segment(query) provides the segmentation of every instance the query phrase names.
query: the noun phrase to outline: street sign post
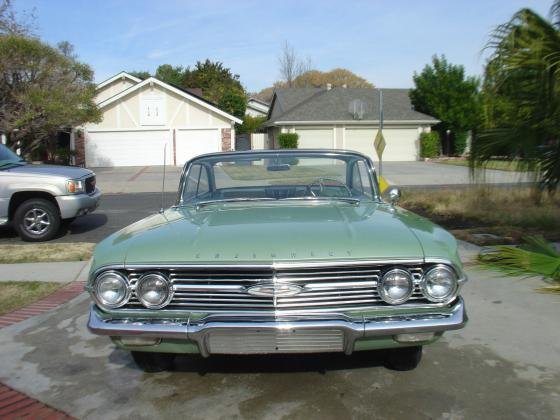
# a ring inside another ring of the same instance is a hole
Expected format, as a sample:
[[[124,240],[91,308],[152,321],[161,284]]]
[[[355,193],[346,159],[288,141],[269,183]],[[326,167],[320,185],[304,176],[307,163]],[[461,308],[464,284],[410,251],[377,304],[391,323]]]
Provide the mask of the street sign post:
[[[381,89],[379,89],[379,129],[375,138],[374,143],[374,147],[376,151],[377,155],[379,159],[379,175],[382,176],[382,158],[383,152],[386,146],[386,142],[384,138],[382,130],[383,130],[383,93]]]

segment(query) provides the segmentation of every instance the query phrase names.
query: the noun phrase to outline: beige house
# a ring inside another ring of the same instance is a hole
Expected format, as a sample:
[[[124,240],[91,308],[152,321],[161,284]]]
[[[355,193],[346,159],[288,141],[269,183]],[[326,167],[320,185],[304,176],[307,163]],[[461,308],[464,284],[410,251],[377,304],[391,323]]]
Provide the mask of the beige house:
[[[243,121],[217,107],[196,94],[165,83],[153,77],[143,80],[122,72],[98,85],[96,101],[103,114],[103,120],[98,124],[89,124],[83,127],[83,134],[81,138],[74,137],[72,145],[79,157],[84,156],[87,167],[138,166],[161,165],[163,160],[164,147],[166,151],[166,160],[168,164],[181,165],[197,155],[214,152],[232,150],[235,136],[234,125]]]
[[[328,86],[324,88],[289,88],[275,90],[267,122],[267,148],[279,148],[278,135],[284,132],[298,133],[298,148],[345,149],[358,151],[368,156],[375,161],[379,160],[374,147],[374,140],[379,129],[380,113],[380,89],[335,87]],[[430,131],[432,126],[440,122],[434,117],[415,111],[410,101],[408,89],[382,89],[384,123],[383,130],[386,146],[382,156],[384,161],[414,161],[419,159],[419,133]]]

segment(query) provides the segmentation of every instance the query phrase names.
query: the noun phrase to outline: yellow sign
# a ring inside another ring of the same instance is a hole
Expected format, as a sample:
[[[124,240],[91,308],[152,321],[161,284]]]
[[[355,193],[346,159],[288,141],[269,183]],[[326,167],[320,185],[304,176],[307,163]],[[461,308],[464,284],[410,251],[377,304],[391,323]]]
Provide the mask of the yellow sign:
[[[374,146],[376,151],[379,158],[381,158],[384,150],[386,146],[386,142],[384,138],[383,134],[381,130],[379,130],[374,141]]]

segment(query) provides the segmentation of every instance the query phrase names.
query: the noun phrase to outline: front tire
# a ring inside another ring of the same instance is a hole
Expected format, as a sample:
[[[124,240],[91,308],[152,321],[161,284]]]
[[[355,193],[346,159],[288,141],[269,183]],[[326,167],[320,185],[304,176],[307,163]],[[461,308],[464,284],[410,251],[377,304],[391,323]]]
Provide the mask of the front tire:
[[[394,349],[390,351],[385,360],[385,366],[390,369],[398,371],[407,371],[412,370],[416,368],[420,362],[422,357],[422,346],[415,346],[411,347],[406,347]]]
[[[139,368],[148,373],[154,373],[169,370],[173,367],[175,356],[174,354],[166,353],[149,352],[131,351],[132,357]]]
[[[25,241],[32,242],[48,241],[56,235],[60,227],[61,221],[59,212],[57,206],[50,201],[38,198],[24,201],[16,210],[14,216],[14,227],[21,239]]]

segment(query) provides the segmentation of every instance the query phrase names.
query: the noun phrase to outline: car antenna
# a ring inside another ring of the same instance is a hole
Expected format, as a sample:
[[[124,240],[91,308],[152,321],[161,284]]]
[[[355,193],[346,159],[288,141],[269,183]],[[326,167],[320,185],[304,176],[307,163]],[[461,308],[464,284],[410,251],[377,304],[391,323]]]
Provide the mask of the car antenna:
[[[162,187],[161,204],[160,213],[164,213],[164,203],[165,189],[165,185],[166,165],[166,154],[167,142],[164,146],[163,166],[163,174]]]

